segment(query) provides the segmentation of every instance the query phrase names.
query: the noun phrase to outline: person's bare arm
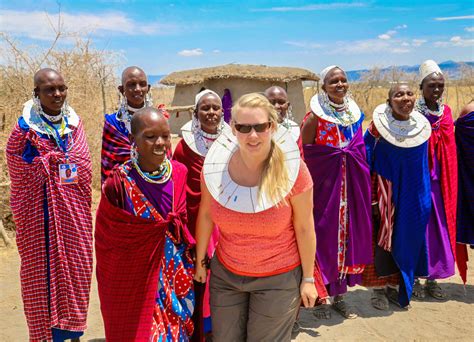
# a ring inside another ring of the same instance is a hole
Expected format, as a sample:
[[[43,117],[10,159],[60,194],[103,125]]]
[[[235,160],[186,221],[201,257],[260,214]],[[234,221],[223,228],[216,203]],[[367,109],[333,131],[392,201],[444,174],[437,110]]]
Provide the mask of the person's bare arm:
[[[314,143],[316,136],[317,119],[316,115],[312,114],[310,114],[307,118],[303,126],[301,131],[302,141],[303,144],[314,144]]]
[[[312,188],[291,198],[291,203],[293,211],[293,224],[295,231],[296,237],[303,273],[303,278],[313,278],[316,248],[316,240],[313,215],[313,191]],[[313,307],[317,296],[317,292],[314,283],[302,281],[300,289],[302,299],[305,307]]]
[[[206,258],[207,249],[214,225],[211,215],[211,195],[208,190],[203,179],[201,179],[201,199],[197,221],[196,228],[196,254],[195,275],[194,279],[199,282],[206,283],[207,271],[204,266],[204,262]]]

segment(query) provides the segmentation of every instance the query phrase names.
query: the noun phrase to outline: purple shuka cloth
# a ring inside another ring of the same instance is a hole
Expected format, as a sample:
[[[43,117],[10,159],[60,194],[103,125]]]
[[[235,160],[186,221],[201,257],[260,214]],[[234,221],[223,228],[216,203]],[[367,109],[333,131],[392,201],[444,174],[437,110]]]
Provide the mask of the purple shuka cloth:
[[[338,262],[337,258],[339,217],[340,193],[342,178],[341,168],[343,158],[346,157],[348,216],[347,247],[345,259],[345,266],[372,263],[371,179],[366,157],[365,147],[361,127],[347,147],[343,148],[313,144],[303,145],[304,158],[311,174],[314,184],[313,192],[314,206],[313,211],[317,242],[317,251],[316,255],[326,284],[338,281]]]
[[[231,118],[231,111],[233,102],[232,101],[232,97],[229,89],[225,88],[224,93],[222,100],[222,104],[224,113],[224,121],[227,123],[229,123]]]
[[[426,236],[428,256],[428,278],[433,280],[447,278],[455,274],[454,266],[455,260],[451,248],[448,233],[448,228],[444,204],[442,196],[440,180],[441,180],[440,174],[441,170],[438,158],[435,157],[432,169],[430,171],[431,194],[432,206],[429,220],[426,232]]]
[[[457,119],[456,124],[455,134],[458,158],[458,197],[457,220],[457,241],[461,243],[474,245],[474,111]]]
[[[167,214],[172,210],[173,192],[173,183],[172,179],[163,184],[150,183],[143,179],[139,174],[136,169],[132,168],[130,171],[129,175],[136,183],[138,187],[148,200],[163,218],[166,218]],[[125,210],[133,214],[134,212],[129,203],[125,200]]]

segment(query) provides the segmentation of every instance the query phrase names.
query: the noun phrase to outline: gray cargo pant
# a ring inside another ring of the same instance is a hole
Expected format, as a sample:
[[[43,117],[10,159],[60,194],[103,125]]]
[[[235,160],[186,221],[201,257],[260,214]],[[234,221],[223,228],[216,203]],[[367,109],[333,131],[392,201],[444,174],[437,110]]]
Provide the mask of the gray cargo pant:
[[[292,327],[295,320],[300,303],[300,286],[302,274],[300,266],[288,272],[274,276],[262,277],[250,277],[237,275],[227,270],[219,261],[215,255],[211,262],[210,294],[213,342],[270,341],[290,341]]]

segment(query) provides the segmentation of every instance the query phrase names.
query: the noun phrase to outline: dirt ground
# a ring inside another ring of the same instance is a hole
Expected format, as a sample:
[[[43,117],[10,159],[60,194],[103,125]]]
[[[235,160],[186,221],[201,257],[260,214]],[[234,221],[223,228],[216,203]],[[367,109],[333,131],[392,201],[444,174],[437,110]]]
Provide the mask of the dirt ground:
[[[439,302],[429,299],[422,301],[413,301],[409,310],[403,310],[391,305],[390,310],[386,312],[378,311],[370,306],[370,291],[362,287],[356,287],[350,290],[347,296],[347,301],[355,306],[359,314],[358,318],[351,320],[345,320],[333,310],[331,319],[325,320],[317,320],[310,311],[302,310],[301,317],[302,331],[294,338],[296,342],[311,341],[317,339],[327,341],[392,341],[399,340],[422,341],[435,341],[448,340],[457,341],[472,340],[474,333],[474,284],[474,267],[471,261],[468,283],[465,290],[458,275],[441,282],[441,287],[446,290],[450,297],[446,302]],[[0,247],[0,341],[28,341],[28,335],[26,323],[24,316],[20,292],[19,271],[19,259],[17,249]],[[89,313],[89,327],[81,341],[105,341],[103,328],[97,292],[97,284],[94,275],[92,286]],[[470,250],[470,259],[474,261],[474,250]]]

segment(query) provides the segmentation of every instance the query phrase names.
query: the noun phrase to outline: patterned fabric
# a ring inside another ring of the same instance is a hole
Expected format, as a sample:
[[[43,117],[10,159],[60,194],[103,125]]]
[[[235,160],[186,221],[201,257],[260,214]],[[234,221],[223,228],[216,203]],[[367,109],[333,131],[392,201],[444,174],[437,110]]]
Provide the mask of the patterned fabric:
[[[455,252],[456,248],[456,218],[457,196],[457,160],[456,147],[453,126],[454,125],[451,110],[448,105],[444,105],[444,111],[440,118],[430,115],[426,118],[431,122],[432,132],[429,142],[428,155],[430,169],[435,167],[435,157],[439,161],[441,170],[441,187],[444,207],[448,228],[449,238],[451,245],[452,253],[456,256]]]
[[[456,124],[455,136],[456,140],[458,157],[458,175],[459,185],[457,219],[457,242],[474,245],[474,112],[470,113],[457,119]]]
[[[69,140],[68,163],[75,163],[78,167],[78,184],[60,185],[59,164],[66,162],[65,155],[57,146],[54,139],[40,134],[30,128],[21,117],[8,139],[6,150],[8,169],[11,180],[11,206],[17,228],[17,245],[21,260],[20,275],[24,308],[31,340],[52,340],[52,327],[63,330],[82,331],[86,330],[86,324],[93,259],[92,248],[91,187],[92,172],[90,154],[81,121],[77,127],[70,126],[73,138]],[[47,257],[45,226],[45,216],[42,207],[46,199],[48,211],[49,261]],[[47,267],[49,262],[50,278],[48,294]]]
[[[164,255],[161,260],[159,275],[158,291],[154,310],[151,341],[180,341],[194,332],[191,317],[194,307],[194,294],[192,290],[193,269],[194,265],[186,243],[182,243],[181,231],[176,229],[173,233],[168,229],[166,233]],[[162,217],[138,187],[136,182],[129,176],[130,170],[130,161],[123,166],[122,171],[124,175],[123,180],[127,201],[132,204],[135,216],[155,221],[163,221]]]
[[[373,173],[379,175],[391,183],[392,193],[392,202],[395,209],[393,220],[392,244],[390,253],[382,249],[375,250],[375,266],[378,275],[390,275],[400,271],[401,275],[398,303],[404,308],[410,303],[415,276],[426,276],[428,272],[427,262],[426,230],[431,208],[427,142],[419,146],[408,148],[401,148],[389,143],[379,135],[372,123],[364,136],[366,147],[367,160]],[[375,248],[379,247],[375,244]]]
[[[116,112],[112,114],[106,114],[103,130],[101,157],[101,179],[103,183],[114,167],[116,165],[120,165],[130,159],[131,143],[128,136],[129,133],[123,122],[116,119]]]
[[[347,163],[347,158],[344,154],[341,158],[341,164],[340,168],[341,176],[338,217],[337,244],[337,271],[343,279],[347,275],[353,275],[362,274],[364,270],[364,264],[347,264],[346,259],[348,247],[348,240],[355,238],[349,236],[349,219],[348,194]],[[340,149],[347,147],[361,127],[364,117],[362,113],[360,120],[353,124],[345,127],[344,126],[329,122],[319,117],[317,119],[317,123],[314,144],[320,146],[327,146]],[[315,115],[310,112],[304,117],[303,124],[310,115]]]
[[[185,165],[188,171],[188,175],[186,185],[186,199],[188,218],[188,227],[191,234],[195,239],[195,230],[201,196],[201,186],[200,181],[204,158],[193,151],[186,143],[184,139],[181,139],[174,150],[173,159]],[[192,341],[204,341],[205,333],[211,331],[210,296],[209,289],[209,281],[203,286],[199,283],[195,286],[196,304],[193,318],[195,325],[195,330]],[[218,241],[219,235],[219,231],[216,226],[212,232],[207,251],[209,257],[213,257]]]
[[[380,228],[379,233],[377,239],[377,244],[385,250],[387,251],[391,251],[392,246],[393,223],[395,211],[395,207],[392,202],[393,191],[392,190],[392,183],[379,175],[376,175],[377,179],[376,193],[378,198],[378,205],[380,216]]]
[[[146,235],[136,243],[145,244],[144,249],[150,248],[147,253],[134,255],[126,254],[130,261],[124,265],[122,260],[121,268],[144,268],[152,273],[142,275],[146,283],[133,284],[121,295],[131,297],[137,291],[145,291],[149,297],[145,300],[141,296],[137,307],[141,303],[140,316],[144,319],[145,311],[149,314],[148,319],[136,326],[131,322],[120,328],[116,318],[109,319],[108,311],[125,310],[122,314],[122,319],[127,320],[129,315],[133,321],[132,315],[124,307],[115,309],[102,307],[108,340],[114,340],[114,336],[119,336],[123,339],[120,329],[125,329],[127,336],[133,336],[132,340],[161,341],[187,341],[193,330],[193,324],[191,318],[194,306],[194,294],[192,290],[193,262],[189,252],[189,241],[184,237],[188,236],[182,220],[186,218],[184,185],[186,177],[186,171],[183,165],[173,161],[173,191],[175,195],[172,211],[166,214],[166,220],[143,194],[130,174],[131,167],[129,162],[115,169],[103,187],[105,191],[112,186],[117,187],[123,187],[123,203],[119,206],[123,207],[125,202],[131,204],[133,218],[131,225],[135,219],[147,224],[146,231],[153,228],[150,232],[155,234],[151,239],[151,247]],[[101,220],[110,211],[104,203],[104,208],[99,207],[97,219],[98,224],[96,236],[98,268],[99,295],[104,296],[105,287],[111,286],[101,274],[106,272],[102,245],[109,230],[110,222],[106,229]],[[122,197],[117,194],[104,196],[102,201],[107,202],[105,198]],[[111,277],[115,275],[119,276],[118,272],[112,272],[107,269]],[[151,307],[149,299],[154,299],[155,304]],[[149,260],[154,260],[150,266]],[[147,311],[148,306],[153,310]],[[135,305],[130,302],[126,305]]]

